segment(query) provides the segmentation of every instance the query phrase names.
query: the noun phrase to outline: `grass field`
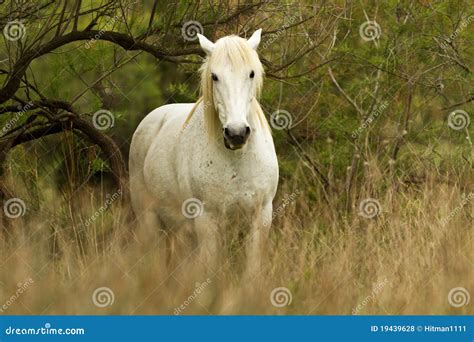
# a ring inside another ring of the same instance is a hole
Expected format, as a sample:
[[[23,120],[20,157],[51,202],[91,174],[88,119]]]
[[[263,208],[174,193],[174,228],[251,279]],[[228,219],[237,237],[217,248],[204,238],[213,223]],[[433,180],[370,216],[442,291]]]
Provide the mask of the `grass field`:
[[[316,314],[474,314],[473,307],[467,300],[474,287],[473,264],[472,191],[472,170],[468,167],[459,166],[444,174],[434,168],[426,166],[423,179],[407,183],[383,173],[375,161],[365,164],[366,183],[357,185],[352,203],[348,206],[335,191],[327,193],[327,202],[320,193],[309,194],[305,187],[304,170],[299,165],[292,181],[281,184],[274,205],[275,210],[270,252],[264,271],[259,277],[246,282],[239,276],[243,266],[243,250],[239,244],[238,230],[230,231],[226,243],[227,256],[220,261],[218,272],[196,274],[193,247],[189,246],[175,249],[173,269],[167,269],[165,261],[164,235],[154,227],[139,228],[128,216],[128,207],[101,189],[90,187],[67,199],[51,187],[42,197],[38,208],[30,208],[27,200],[25,216],[13,218],[0,248],[2,297],[7,299],[2,309],[5,314]],[[372,198],[374,206],[365,208],[358,207],[366,198]]]

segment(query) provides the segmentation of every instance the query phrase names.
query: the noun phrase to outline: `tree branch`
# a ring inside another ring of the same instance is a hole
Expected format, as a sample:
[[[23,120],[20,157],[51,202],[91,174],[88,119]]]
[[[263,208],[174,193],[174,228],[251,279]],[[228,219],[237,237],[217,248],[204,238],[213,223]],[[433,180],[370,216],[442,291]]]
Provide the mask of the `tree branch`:
[[[33,60],[53,51],[58,48],[73,42],[93,39],[107,41],[118,45],[124,49],[130,51],[141,50],[149,53],[159,59],[169,61],[174,63],[189,62],[175,58],[175,56],[184,55],[170,53],[157,46],[152,45],[143,41],[136,41],[130,36],[122,33],[110,31],[89,30],[91,31],[74,31],[63,36],[55,37],[45,44],[34,50],[30,50],[24,54],[15,64],[6,85],[0,91],[0,105],[12,97],[19,87],[21,78],[23,77],[28,67]],[[188,54],[196,53],[192,50],[185,53]]]

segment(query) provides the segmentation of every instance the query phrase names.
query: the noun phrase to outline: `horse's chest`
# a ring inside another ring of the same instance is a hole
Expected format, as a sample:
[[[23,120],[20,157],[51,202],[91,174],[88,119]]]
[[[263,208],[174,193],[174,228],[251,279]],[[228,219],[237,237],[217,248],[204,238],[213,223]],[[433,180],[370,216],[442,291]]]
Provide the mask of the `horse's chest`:
[[[198,193],[205,198],[205,201],[210,202],[219,207],[231,207],[236,205],[246,207],[250,207],[254,206],[260,202],[271,193],[275,177],[269,165],[263,161],[258,159],[250,160],[245,159],[240,162],[235,163],[208,158],[199,163],[191,178],[193,179],[192,184],[193,191]]]

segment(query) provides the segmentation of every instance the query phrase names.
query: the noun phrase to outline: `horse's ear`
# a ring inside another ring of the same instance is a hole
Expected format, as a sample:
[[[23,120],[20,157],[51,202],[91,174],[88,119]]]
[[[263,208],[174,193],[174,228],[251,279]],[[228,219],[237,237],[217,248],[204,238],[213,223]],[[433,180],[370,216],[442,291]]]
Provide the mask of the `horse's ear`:
[[[208,55],[210,55],[214,49],[215,45],[214,43],[213,43],[204,36],[198,33],[197,35],[199,40],[200,45],[203,50]]]
[[[256,30],[248,40],[249,45],[255,50],[256,50],[261,40],[261,35],[262,29],[258,29],[257,32]]]

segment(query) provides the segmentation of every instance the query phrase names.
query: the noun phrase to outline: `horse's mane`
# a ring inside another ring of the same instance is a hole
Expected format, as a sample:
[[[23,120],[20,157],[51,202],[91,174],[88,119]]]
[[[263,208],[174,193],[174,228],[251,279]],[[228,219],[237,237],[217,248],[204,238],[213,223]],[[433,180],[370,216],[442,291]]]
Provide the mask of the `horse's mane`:
[[[231,65],[237,67],[245,65],[250,66],[255,73],[254,82],[256,82],[256,98],[253,99],[251,108],[254,121],[258,125],[263,129],[270,131],[269,126],[258,100],[260,96],[263,80],[264,70],[256,52],[247,43],[245,39],[237,36],[228,36],[220,39],[216,44],[216,46],[210,57],[206,58],[201,68],[201,97],[192,109],[185,122],[183,128],[187,125],[198,106],[203,102],[204,112],[204,120],[208,133],[211,138],[217,138],[221,130],[221,125],[217,111],[215,110],[213,98],[213,82],[211,76],[211,65],[223,63],[225,59],[229,59]]]

